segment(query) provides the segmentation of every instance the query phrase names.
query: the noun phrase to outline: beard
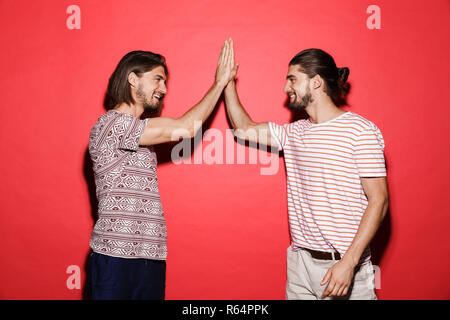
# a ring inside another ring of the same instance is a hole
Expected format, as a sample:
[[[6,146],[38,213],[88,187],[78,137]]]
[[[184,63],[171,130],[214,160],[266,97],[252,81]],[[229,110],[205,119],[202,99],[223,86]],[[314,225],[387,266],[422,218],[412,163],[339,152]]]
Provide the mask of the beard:
[[[145,112],[155,113],[159,111],[162,105],[163,99],[163,94],[160,94],[161,99],[156,99],[158,100],[156,103],[151,100],[148,99],[146,94],[145,93],[142,88],[142,86],[139,86],[137,90],[136,95],[143,107]],[[153,100],[153,96],[152,94],[152,98]]]
[[[293,111],[303,110],[310,105],[313,101],[311,93],[308,87],[308,90],[305,95],[302,96],[300,100],[297,97],[298,97],[296,93],[295,92],[296,98],[291,102],[289,99],[288,108]]]

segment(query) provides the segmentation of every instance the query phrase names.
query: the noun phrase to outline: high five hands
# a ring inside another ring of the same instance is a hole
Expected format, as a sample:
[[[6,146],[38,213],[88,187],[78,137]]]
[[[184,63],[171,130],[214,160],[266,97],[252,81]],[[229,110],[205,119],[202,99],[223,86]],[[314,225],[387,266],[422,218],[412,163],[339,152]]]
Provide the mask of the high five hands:
[[[225,42],[222,48],[221,54],[219,59],[216,71],[215,80],[218,85],[224,88],[228,83],[234,79],[237,73],[238,68],[238,64],[235,63],[234,51],[233,44],[233,40],[229,37]]]

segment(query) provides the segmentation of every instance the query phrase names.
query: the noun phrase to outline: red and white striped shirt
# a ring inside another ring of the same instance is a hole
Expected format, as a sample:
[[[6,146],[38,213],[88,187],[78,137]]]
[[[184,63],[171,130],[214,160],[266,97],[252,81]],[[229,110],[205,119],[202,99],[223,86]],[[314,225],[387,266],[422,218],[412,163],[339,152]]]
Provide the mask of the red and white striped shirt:
[[[351,112],[347,112],[327,122],[314,124],[309,120],[301,120],[281,126],[269,121],[270,132],[277,142],[279,149],[283,150],[287,175],[287,190],[289,222],[292,246],[328,252],[338,251],[343,256],[350,246],[357,232],[362,217],[369,204],[361,183],[360,177],[385,177],[384,142],[381,132],[374,124],[361,116]],[[361,256],[360,263],[364,263],[370,260],[370,251],[369,246]]]

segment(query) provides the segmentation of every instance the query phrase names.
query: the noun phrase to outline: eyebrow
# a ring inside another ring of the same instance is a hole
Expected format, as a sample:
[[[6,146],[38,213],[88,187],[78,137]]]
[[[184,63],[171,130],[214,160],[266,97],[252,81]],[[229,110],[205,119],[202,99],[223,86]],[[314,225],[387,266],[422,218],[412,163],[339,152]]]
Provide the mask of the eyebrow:
[[[297,78],[293,75],[287,75],[286,79],[291,80],[291,79],[295,79]]]
[[[157,75],[156,76],[157,79],[161,79],[165,80],[167,79],[163,76],[159,74]]]

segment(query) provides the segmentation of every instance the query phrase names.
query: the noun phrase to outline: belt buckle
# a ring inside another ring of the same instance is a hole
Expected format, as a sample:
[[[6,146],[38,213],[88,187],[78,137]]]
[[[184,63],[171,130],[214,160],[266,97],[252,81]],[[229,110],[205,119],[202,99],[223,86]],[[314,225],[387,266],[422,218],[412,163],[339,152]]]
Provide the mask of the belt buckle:
[[[340,254],[338,253],[340,252],[334,251],[333,250],[332,255],[333,260],[340,260],[341,258]]]

